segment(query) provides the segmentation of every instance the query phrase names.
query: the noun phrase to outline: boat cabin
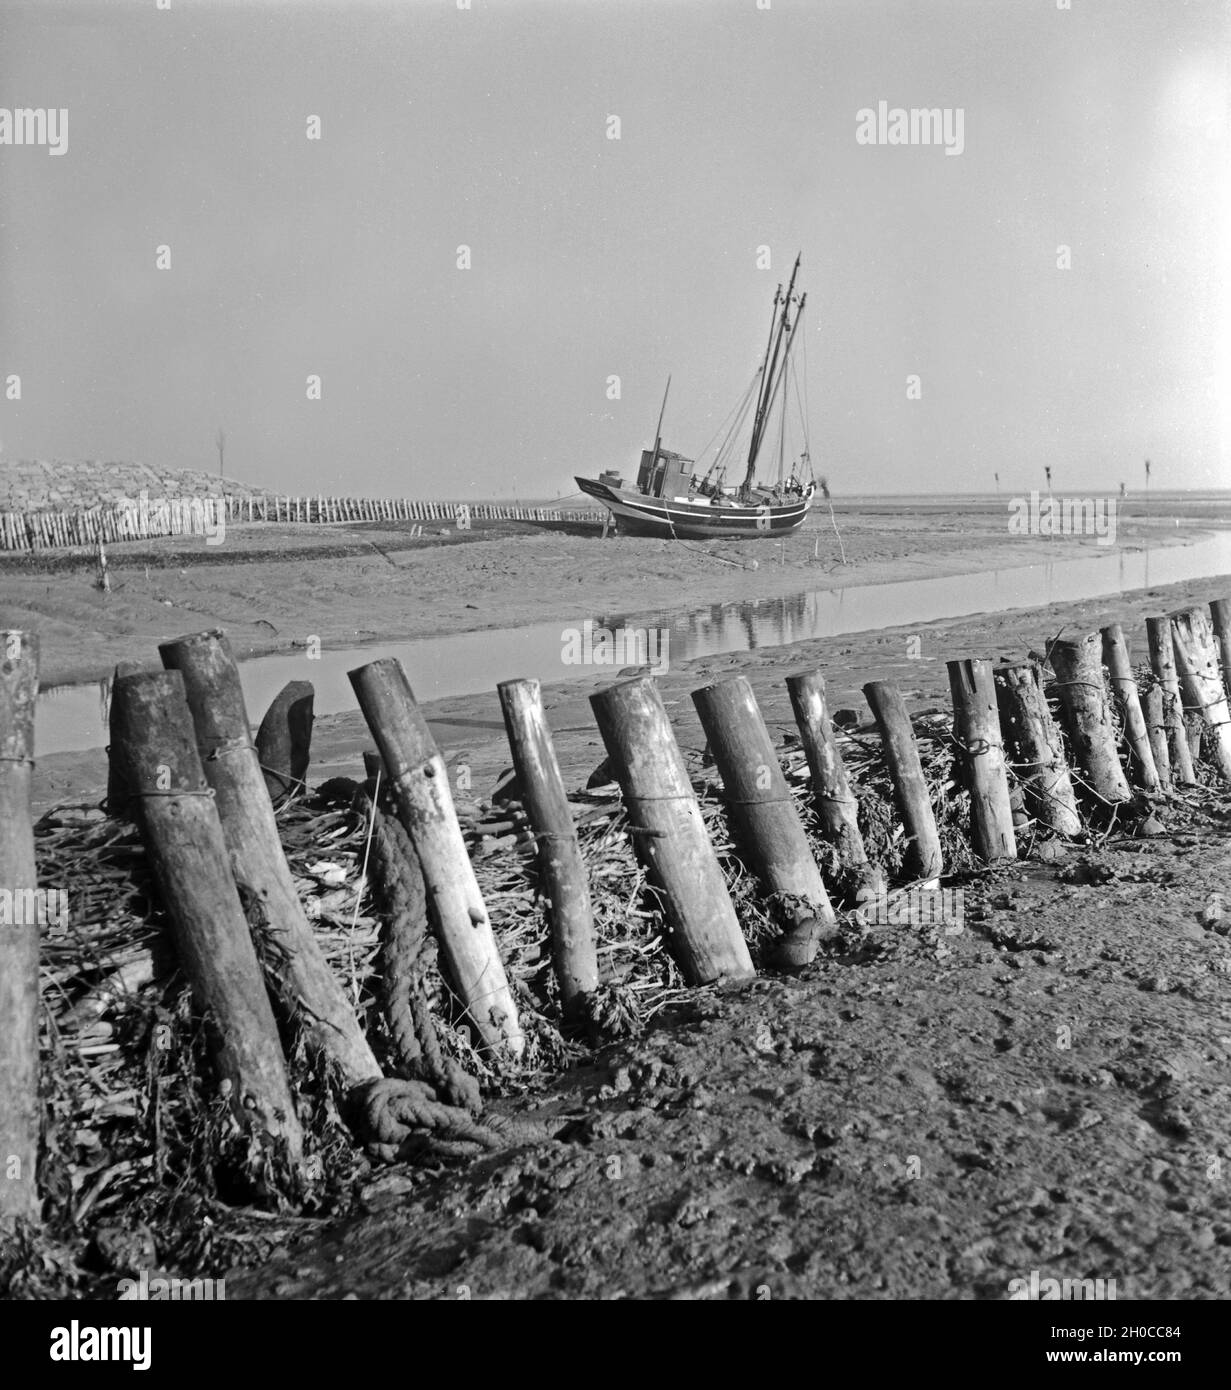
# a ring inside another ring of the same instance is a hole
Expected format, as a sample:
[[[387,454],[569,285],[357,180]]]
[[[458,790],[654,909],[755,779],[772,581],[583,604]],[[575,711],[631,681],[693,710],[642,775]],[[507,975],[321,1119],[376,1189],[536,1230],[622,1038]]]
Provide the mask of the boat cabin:
[[[693,460],[667,450],[659,448],[656,460],[654,450],[642,450],[636,488],[645,495],[656,497],[672,497],[689,494]]]

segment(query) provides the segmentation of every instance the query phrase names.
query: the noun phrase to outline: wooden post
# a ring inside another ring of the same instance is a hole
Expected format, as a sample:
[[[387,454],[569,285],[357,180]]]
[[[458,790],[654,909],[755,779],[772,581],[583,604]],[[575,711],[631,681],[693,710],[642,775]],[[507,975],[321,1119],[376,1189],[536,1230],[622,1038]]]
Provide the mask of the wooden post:
[[[1183,721],[1179,682],[1175,665],[1173,640],[1170,619],[1166,617],[1146,618],[1151,667],[1163,693],[1164,717],[1173,782],[1192,785],[1196,782],[1191,754]]]
[[[553,962],[566,1018],[579,1014],[586,996],[597,990],[599,981],[588,876],[578,844],[572,816],[542,704],[539,682],[532,680],[510,680],[497,685],[514,765],[523,793],[523,803],[539,845],[539,865],[551,923]]]
[[[670,946],[687,983],[695,986],[721,979],[749,979],[755,972],[690,780],[658,691],[649,677],[637,677],[598,692],[589,698],[615,775],[619,782],[638,851],[662,902],[667,920]]]
[[[1218,645],[1220,666],[1225,694],[1231,699],[1231,599],[1221,598],[1210,602],[1210,612],[1214,635]]]
[[[419,710],[401,663],[391,657],[348,672],[351,684],[383,758],[398,815],[419,856],[430,905],[448,975],[469,1024],[484,1047],[520,1057],[525,1040],[486,909],[456,816],[446,766]]]
[[[342,987],[325,960],[300,903],[280,841],[277,824],[251,735],[238,669],[224,633],[210,630],[159,645],[165,667],[181,673],[206,778],[213,791],[235,879],[256,894],[267,916],[270,933],[283,949],[287,997],[295,1002],[292,1022],[301,1029],[307,1048],[335,1064],[347,1089],[382,1074]]]
[[[0,928],[0,1228],[20,1220],[38,1222],[41,1207],[36,1179],[41,1113],[39,1094],[39,923],[36,864],[30,805],[39,653],[37,634],[19,630],[0,631],[0,888],[10,897],[8,919]]]
[[[1166,790],[1172,787],[1172,779],[1164,712],[1164,694],[1160,686],[1154,684],[1146,694],[1145,716],[1148,735],[1160,788]]]
[[[1130,753],[1129,764],[1134,783],[1149,793],[1159,790],[1160,784],[1138,691],[1131,664],[1129,650],[1120,624],[1111,624],[1102,629],[1103,661],[1109,672],[1112,688],[1121,714],[1124,736]]]
[[[1206,760],[1216,765],[1224,781],[1231,781],[1231,715],[1219,672],[1217,647],[1209,619],[1199,607],[1193,607],[1171,614],[1174,655],[1186,709],[1201,721]]]
[[[911,722],[900,692],[891,682],[871,682],[864,685],[863,690],[880,732],[883,752],[894,788],[896,801],[910,844],[905,861],[909,872],[927,889],[937,888],[943,868],[941,846]]]
[[[987,863],[1018,857],[1005,759],[997,709],[997,702],[990,661],[982,659],[959,659],[946,662],[954,710],[954,735],[962,754],[960,759],[970,797],[973,851]]]
[[[1027,808],[1038,824],[1068,838],[1081,834],[1082,824],[1059,730],[1050,713],[1043,689],[1040,668],[1030,662],[1000,666],[993,672],[1002,732],[1008,754],[1023,790]]]
[[[835,847],[840,864],[857,880],[856,886],[876,892],[884,887],[883,871],[869,863],[858,823],[858,805],[849,782],[827,710],[825,681],[819,670],[788,676],[786,684],[810,771],[812,798],[822,836]]]
[[[303,791],[309,765],[312,729],[314,718],[314,686],[306,681],[288,682],[271,703],[262,720],[256,736],[256,749],[269,797],[275,806],[288,797]]]
[[[1131,800],[1132,795],[1119,760],[1113,724],[1102,673],[1102,642],[1100,634],[1092,633],[1076,640],[1057,640],[1050,648],[1051,663],[1056,675],[1057,693],[1067,726],[1070,742],[1092,793],[1101,801],[1110,805]]]
[[[248,925],[231,870],[218,809],[203,772],[181,675],[177,672],[129,675],[118,680],[111,696],[117,710],[116,735],[128,783],[140,799],[142,827],[150,862],[171,922],[178,953],[200,1009],[210,1022],[220,1080],[230,1085],[230,1102],[240,1122],[284,1139],[294,1157],[301,1152],[302,1134],[291,1096],[276,1025]]]
[[[813,918],[829,923],[836,920],[821,875],[751,687],[745,676],[735,676],[693,692],[692,696],[723,783],[737,838],[766,891],[800,900],[794,920]]]
[[[147,668],[137,661],[120,661],[114,668],[109,694],[109,723],[108,778],[105,806],[108,815],[120,820],[131,821],[136,820],[135,809],[130,803],[130,795],[126,780],[119,749],[116,706],[114,700],[114,692],[117,682],[123,677],[140,673]]]

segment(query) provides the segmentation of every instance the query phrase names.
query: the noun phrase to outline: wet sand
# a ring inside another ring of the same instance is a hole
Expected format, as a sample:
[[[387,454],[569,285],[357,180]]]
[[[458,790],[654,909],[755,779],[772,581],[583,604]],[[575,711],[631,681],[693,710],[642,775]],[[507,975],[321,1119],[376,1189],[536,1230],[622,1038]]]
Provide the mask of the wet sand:
[[[500,523],[480,526],[466,536],[444,526],[424,538],[411,538],[408,526],[232,526],[216,548],[189,537],[111,547],[111,593],[94,588],[95,565],[89,556],[37,564],[10,558],[0,561],[0,626],[37,630],[41,641],[40,679],[43,687],[105,678],[120,660],[157,661],[156,644],[204,628],[224,627],[239,658],[301,650],[313,636],[325,648],[559,621],[570,626],[611,613],[627,615],[834,588],[975,573],[1109,552],[1093,537],[1054,538],[1013,536],[1003,509],[921,506],[917,509],[839,511],[842,547],[824,513],[787,540],[703,544],[625,537],[600,540],[597,528]],[[1184,513],[1155,517],[1148,531],[1139,516],[1120,514],[1116,545],[1127,549],[1183,543],[1207,532],[1206,518]]]
[[[1116,621],[1123,624],[1135,664],[1147,660],[1144,617],[1231,594],[1231,574],[1115,596],[907,625],[677,663],[658,682],[684,750],[699,753],[704,744],[689,692],[734,673],[747,674],[774,735],[794,728],[783,681],[792,672],[815,667],[825,672],[833,708],[848,706],[868,717],[861,690],[866,681],[888,679],[898,682],[912,711],[948,706],[947,660],[972,656],[1019,660],[1064,629],[1069,635]],[[423,706],[439,743],[455,768],[466,767],[472,795],[487,796],[508,766],[507,744],[494,684],[490,692],[426,702]],[[587,697],[620,675],[606,666],[574,680],[546,686],[543,694],[567,786],[581,786],[603,757],[603,750]],[[42,758],[36,771],[35,798],[39,810],[64,802],[95,802],[103,796],[106,780],[105,753],[97,749]],[[311,781],[335,775],[361,775],[361,754],[373,744],[358,709],[318,719],[314,731]],[[974,565],[972,553],[955,549],[931,557],[939,573],[942,563]],[[138,647],[147,660],[155,653],[152,639]],[[925,565],[923,556],[905,557],[901,563]],[[741,572],[741,578],[755,578],[759,572]]]

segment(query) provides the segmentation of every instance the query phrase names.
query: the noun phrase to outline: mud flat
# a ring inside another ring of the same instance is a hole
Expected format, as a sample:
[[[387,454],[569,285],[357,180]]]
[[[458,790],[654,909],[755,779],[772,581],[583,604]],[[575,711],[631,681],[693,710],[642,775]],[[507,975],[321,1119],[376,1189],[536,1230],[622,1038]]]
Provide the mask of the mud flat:
[[[600,540],[597,528],[500,523],[414,539],[406,527],[232,525],[218,547],[188,537],[110,547],[112,592],[104,595],[93,587],[94,567],[89,556],[26,559],[0,556],[0,622],[40,632],[42,686],[105,678],[119,660],[146,660],[158,642],[214,625],[226,627],[237,657],[301,651],[313,636],[326,648],[516,626],[541,621],[572,623],[609,612],[635,613],[949,575],[974,574],[1133,549],[1179,544],[1208,533],[1220,517],[1217,508],[1173,517],[1121,515],[1113,547],[1090,537],[1054,538],[1010,535],[1004,509],[955,507],[843,512],[838,519],[849,564],[840,564],[838,543],[824,516],[782,543],[754,541],[707,546],[625,537]]]
[[[741,988],[700,990],[660,1011],[640,1039],[606,1048],[587,1065],[535,1083],[526,1097],[501,1104],[533,1137],[461,1168],[426,1172],[402,1165],[371,1177],[355,1217],[295,1231],[261,1264],[228,1275],[229,1298],[622,1299],[1006,1299],[1041,1279],[1081,1281],[1087,1298],[1225,1300],[1231,1293],[1231,1208],[1225,1179],[1231,1106],[1231,942],[1207,911],[1231,880],[1231,795],[1210,785],[1160,804],[1168,834],[1151,840],[1113,835],[1056,863],[1001,867],[966,882],[962,930],[894,926],[833,940],[799,979],[765,976]],[[1142,659],[1145,616],[1226,593],[1231,575],[1111,599],[927,625],[692,663],[662,681],[685,745],[701,747],[686,691],[731,669],[748,674],[772,726],[791,726],[782,677],[814,661],[823,664],[835,702],[864,710],[855,692],[865,679],[897,679],[915,709],[944,702],[946,659],[964,655],[1020,656],[1054,636],[1119,619]],[[598,760],[597,738],[586,729],[583,692],[557,688],[550,716],[577,776]],[[495,705],[477,698],[434,710],[438,729],[502,761],[497,742],[483,742]],[[330,720],[325,742],[339,753],[357,730]]]
[[[795,728],[783,680],[795,670],[822,667],[834,707],[849,706],[868,716],[860,690],[870,680],[898,681],[913,712],[929,706],[948,707],[947,660],[969,656],[1020,659],[1059,633],[1091,630],[1114,621],[1123,624],[1135,665],[1147,660],[1144,618],[1231,593],[1230,575],[1088,600],[900,626],[674,663],[659,681],[682,748],[699,753],[705,744],[688,692],[730,672],[748,675],[771,730],[779,733]],[[510,761],[494,681],[524,674],[514,669],[497,673],[488,691],[422,703],[438,741],[449,756],[470,766],[475,792],[486,794]],[[604,755],[587,697],[619,674],[613,668],[592,667],[580,677],[544,687],[544,699],[567,784],[581,785]],[[70,801],[97,802],[106,786],[106,754],[99,748],[40,757],[34,787],[36,810]],[[313,779],[358,774],[371,739],[358,710],[317,718],[313,736]],[[146,661],[154,648],[143,643],[135,647]],[[312,663],[304,661],[302,677],[312,679]]]
[[[611,1045],[566,1072],[529,1074],[492,1105],[519,1138],[469,1164],[355,1169],[356,1199],[346,1218],[248,1218],[215,1202],[210,1214],[225,1257],[200,1255],[199,1274],[226,1275],[227,1298],[333,1298],[1004,1299],[1031,1277],[1114,1282],[1114,1298],[1227,1298],[1231,1222],[1225,1174],[1231,1109],[1231,943],[1207,909],[1231,878],[1231,796],[1209,784],[1159,804],[1167,835],[1076,845],[1059,863],[1022,863],[966,877],[962,927],[843,928],[797,980],[768,973],[740,989],[693,991],[654,1012],[640,1037]],[[1231,593],[1229,574],[1117,596],[880,630],[674,664],[660,685],[684,747],[699,755],[702,740],[688,692],[732,670],[746,673],[776,734],[793,728],[783,677],[811,665],[823,667],[834,703],[865,712],[859,687],[869,679],[896,680],[913,710],[948,707],[945,661],[964,656],[1021,657],[1052,639],[1119,620],[1142,661],[1145,617]],[[435,702],[426,710],[443,745],[470,765],[475,795],[486,796],[509,758],[495,692]],[[567,784],[581,784],[602,756],[587,697],[617,673],[601,669],[545,693]],[[355,712],[317,724],[311,782],[358,770],[370,737]],[[40,801],[97,801],[106,775],[100,751],[40,760]],[[114,1279],[77,1285],[113,1298]]]

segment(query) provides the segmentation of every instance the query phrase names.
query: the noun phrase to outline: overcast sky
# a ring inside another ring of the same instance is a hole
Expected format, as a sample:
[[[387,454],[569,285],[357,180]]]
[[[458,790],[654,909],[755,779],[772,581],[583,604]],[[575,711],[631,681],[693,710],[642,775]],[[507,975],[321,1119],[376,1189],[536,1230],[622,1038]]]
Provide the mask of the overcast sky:
[[[773,290],[801,249],[810,306],[806,345],[814,464],[838,493],[982,490],[1038,487],[1049,463],[1057,491],[1139,486],[1148,455],[1156,487],[1231,486],[1231,238],[1230,5],[1214,0],[916,0],[549,0],[269,3],[0,0],[0,106],[68,109],[68,151],[0,145],[0,381],[20,374],[22,400],[0,400],[0,457],[123,458],[216,469],[215,430],[227,429],[227,473],[281,490],[456,497],[571,493],[573,473],[631,468],[649,443],[667,373],[675,374],[663,443],[693,456],[744,390],[763,346]],[[858,111],[888,106],[962,109],[964,149],[858,144]],[[308,375],[321,376],[321,400],[307,399]]]

